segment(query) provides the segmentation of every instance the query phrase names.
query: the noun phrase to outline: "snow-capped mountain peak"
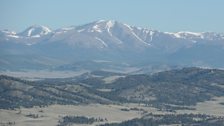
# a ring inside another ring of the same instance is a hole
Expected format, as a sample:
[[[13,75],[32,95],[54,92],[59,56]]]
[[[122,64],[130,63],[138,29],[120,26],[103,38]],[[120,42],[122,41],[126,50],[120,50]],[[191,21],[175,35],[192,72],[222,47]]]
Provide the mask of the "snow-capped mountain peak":
[[[199,40],[197,39],[206,40],[223,40],[224,38],[224,34],[211,32],[193,32],[185,31],[182,31],[178,32],[164,32],[165,34],[170,35],[174,38],[180,39],[191,40],[196,40],[194,39]]]
[[[24,31],[18,34],[21,36],[26,37],[39,37],[45,35],[46,35],[52,32],[53,31],[49,30],[51,29],[45,26],[39,25],[35,25],[31,26]]]
[[[110,20],[106,22],[106,28],[109,29],[114,26],[115,22],[116,21]]]
[[[114,20],[98,20],[100,21],[95,21],[85,25],[77,27],[77,31],[80,32],[87,32],[94,33],[92,32],[100,33],[105,32],[105,31],[110,33],[110,29],[114,26],[115,22]]]

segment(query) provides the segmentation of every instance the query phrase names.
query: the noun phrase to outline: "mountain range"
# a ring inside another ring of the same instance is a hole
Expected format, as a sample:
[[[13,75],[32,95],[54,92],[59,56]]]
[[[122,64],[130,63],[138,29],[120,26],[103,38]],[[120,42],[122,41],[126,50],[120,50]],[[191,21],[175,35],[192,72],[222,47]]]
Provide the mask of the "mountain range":
[[[53,30],[45,26],[35,25],[29,27],[23,31],[18,33],[7,30],[0,30],[0,70],[32,70],[49,69],[58,70],[103,69],[118,69],[132,67],[143,68],[157,66],[196,66],[201,67],[224,68],[224,33],[206,32],[202,32],[198,33],[194,32],[166,32],[133,26],[113,20],[101,20],[78,26],[72,26]]]

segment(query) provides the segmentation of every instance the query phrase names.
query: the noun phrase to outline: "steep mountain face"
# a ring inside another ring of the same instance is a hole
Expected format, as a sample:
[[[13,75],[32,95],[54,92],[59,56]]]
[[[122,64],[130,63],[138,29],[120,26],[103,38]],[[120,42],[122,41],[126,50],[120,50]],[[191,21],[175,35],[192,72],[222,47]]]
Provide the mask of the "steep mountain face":
[[[224,47],[224,35],[222,34],[210,32],[199,33],[187,32],[179,32],[175,33],[165,32],[132,26],[120,22],[109,20],[110,21],[100,20],[91,23],[79,26],[74,26],[53,30],[44,26],[35,25],[28,28],[24,32],[17,33],[6,30],[0,31],[0,62],[2,70],[13,69],[17,70],[20,69],[43,69],[50,68],[66,64],[70,64],[82,61],[104,60],[113,63],[125,63],[131,65],[141,64],[148,65],[163,64],[168,65],[195,66],[218,67],[223,67],[224,61],[222,57],[224,53],[223,49]],[[211,62],[214,60],[220,62]]]

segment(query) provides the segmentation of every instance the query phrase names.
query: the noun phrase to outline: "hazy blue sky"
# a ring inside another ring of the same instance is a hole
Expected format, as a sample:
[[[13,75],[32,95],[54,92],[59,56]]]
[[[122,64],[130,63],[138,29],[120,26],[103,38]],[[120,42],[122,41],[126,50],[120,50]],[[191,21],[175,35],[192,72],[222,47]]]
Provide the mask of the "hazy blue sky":
[[[22,31],[29,26],[35,24],[39,24],[48,26],[54,29],[66,26],[79,25],[91,22],[96,20],[103,19],[110,19],[115,20],[126,23],[132,25],[151,28],[156,29],[162,31],[209,31],[224,32],[224,0],[0,0],[0,29],[6,29],[18,31]]]

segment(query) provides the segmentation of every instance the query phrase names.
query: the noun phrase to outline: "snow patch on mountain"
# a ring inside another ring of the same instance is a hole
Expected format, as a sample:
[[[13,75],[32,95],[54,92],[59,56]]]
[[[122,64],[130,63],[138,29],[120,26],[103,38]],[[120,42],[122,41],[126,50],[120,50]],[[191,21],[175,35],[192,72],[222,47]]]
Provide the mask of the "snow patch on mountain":
[[[101,39],[97,37],[95,37],[95,39],[101,42],[104,46],[104,47],[108,47],[108,45]],[[102,48],[103,48],[103,47],[102,46]]]
[[[111,34],[110,30],[114,25],[115,22],[111,20],[107,21],[105,20],[101,20],[99,21],[94,22],[88,25],[90,25],[90,26],[87,31],[90,32],[96,32],[101,33],[107,31],[108,32],[110,36],[112,36],[112,32]],[[80,32],[85,31],[87,30],[83,30],[79,29],[78,31]]]
[[[18,36],[16,32],[7,30],[2,30],[1,29],[0,34],[3,34],[6,38],[7,36],[6,40],[9,40],[10,38],[14,38],[17,39],[21,37],[19,36]]]
[[[19,38],[21,37],[16,35],[10,34],[6,36],[9,36],[7,37],[15,38]]]
[[[133,28],[130,26],[126,24],[123,25],[126,26],[130,31],[133,36],[134,34],[135,39],[136,38],[141,42],[149,46],[150,46],[150,44],[144,41],[137,35],[133,32]]]
[[[55,33],[58,34],[65,33],[75,29],[75,27],[71,26],[72,27],[67,27],[56,30]]]
[[[2,33],[7,34],[15,35],[16,33],[17,32],[7,30],[6,28],[5,30],[1,30]]]
[[[76,31],[79,32],[79,33],[85,31],[85,29],[81,29]]]
[[[106,23],[106,27],[107,31],[111,37],[112,36],[113,36],[111,32],[110,33],[110,29],[114,26],[114,21],[109,21]]]
[[[99,20],[95,23],[98,23],[105,22],[105,20]]]
[[[176,38],[187,39],[197,39],[195,38],[200,39],[204,39],[203,33],[199,33],[186,31],[182,31],[180,32],[165,32],[163,33],[168,34]]]
[[[97,25],[93,26],[92,30],[89,32],[97,32],[101,33],[102,31],[102,29],[98,26],[100,25]]]

